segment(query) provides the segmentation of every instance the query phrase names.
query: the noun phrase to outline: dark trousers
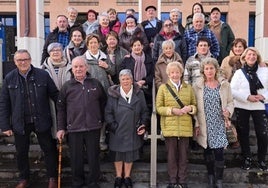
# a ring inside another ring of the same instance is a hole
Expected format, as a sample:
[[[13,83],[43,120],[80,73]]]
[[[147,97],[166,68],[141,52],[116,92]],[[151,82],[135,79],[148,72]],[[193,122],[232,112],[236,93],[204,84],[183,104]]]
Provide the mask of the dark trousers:
[[[85,183],[84,160],[84,155],[85,153],[87,157],[88,169],[88,177],[86,178],[88,181],[88,185],[96,183],[99,179],[100,175],[99,152],[100,129],[96,130],[88,131],[81,132],[69,133],[68,138],[68,142],[70,150],[71,165],[72,171],[73,183],[73,187],[83,187],[81,186]]]
[[[208,174],[209,175],[214,175],[215,171],[214,168],[215,170],[215,163],[220,161],[224,161],[224,148],[217,148],[213,149],[209,148],[205,148],[207,149],[204,149],[204,158],[206,163]]]
[[[249,140],[249,132],[250,128],[249,121],[250,116],[252,116],[254,124],[254,127],[257,139],[258,153],[258,160],[261,161],[265,161],[265,157],[267,152],[267,145],[268,141],[267,132],[268,127],[267,126],[267,118],[264,110],[248,110],[237,108],[236,107],[237,119],[237,128],[239,139],[240,139],[241,151],[244,157],[251,157],[251,154]]]
[[[189,138],[187,137],[180,137],[178,140],[178,137],[165,137],[165,143],[167,151],[168,170],[169,178],[170,183],[186,183],[187,179],[188,163],[188,156]]]
[[[25,127],[25,134],[23,135],[14,134],[15,140],[15,144],[17,155],[17,162],[18,168],[20,175],[19,175],[21,179],[29,179],[30,173],[29,159],[28,155],[30,143],[30,134],[31,132],[35,132],[41,149],[44,152],[45,166],[46,164],[47,174],[49,178],[56,178],[57,176],[57,155],[56,140],[53,139],[51,134],[51,130],[49,130],[45,132],[40,133],[36,132],[35,131],[34,124],[26,124]]]

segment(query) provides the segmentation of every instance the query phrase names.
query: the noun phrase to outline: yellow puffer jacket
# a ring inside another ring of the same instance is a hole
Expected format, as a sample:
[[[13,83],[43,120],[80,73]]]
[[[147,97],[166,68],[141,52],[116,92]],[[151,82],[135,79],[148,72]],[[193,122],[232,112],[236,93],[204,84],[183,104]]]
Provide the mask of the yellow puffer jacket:
[[[161,117],[161,121],[160,123],[162,132],[165,138],[166,137],[192,137],[193,135],[193,131],[192,120],[191,115],[187,114],[180,116],[173,115],[171,112],[173,107],[179,108],[181,108],[180,107],[177,102],[167,88],[165,84],[162,84],[159,88],[156,98],[156,108],[157,112]],[[182,102],[185,106],[191,105],[192,109],[191,114],[195,114],[196,112],[196,101],[194,93],[192,87],[184,82],[183,81],[179,91],[177,91],[174,85],[169,81],[167,83],[170,85],[173,90],[178,96]]]

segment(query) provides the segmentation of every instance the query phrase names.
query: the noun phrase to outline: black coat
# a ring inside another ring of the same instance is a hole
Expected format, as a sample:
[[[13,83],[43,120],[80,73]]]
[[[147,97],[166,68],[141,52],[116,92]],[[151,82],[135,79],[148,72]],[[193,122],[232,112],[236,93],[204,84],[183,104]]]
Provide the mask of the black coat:
[[[73,78],[65,83],[60,91],[57,104],[57,110],[58,130],[68,130],[68,132],[80,132],[94,130],[101,128],[104,120],[104,109],[106,102],[107,97],[103,87],[99,81],[93,78],[87,77],[82,84]]]
[[[22,83],[24,78],[19,74],[18,69],[15,69],[6,75],[3,85],[0,98],[0,127],[2,131],[12,130],[16,133],[22,135],[24,134],[24,125],[25,127],[24,118],[24,113],[25,109],[24,102],[24,95],[25,89]],[[49,98],[53,99],[54,102],[56,102],[58,95],[58,91],[53,81],[47,72],[38,68],[31,66],[31,69],[27,77],[27,85],[29,90],[31,102],[32,111],[35,128],[37,132],[44,132],[50,129],[52,125],[52,121],[49,103]]]

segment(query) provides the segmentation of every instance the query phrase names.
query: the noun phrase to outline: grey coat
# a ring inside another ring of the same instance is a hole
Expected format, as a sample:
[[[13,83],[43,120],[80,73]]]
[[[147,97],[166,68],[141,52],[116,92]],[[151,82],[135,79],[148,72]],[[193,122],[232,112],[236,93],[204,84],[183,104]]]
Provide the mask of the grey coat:
[[[134,85],[132,97],[130,104],[121,96],[120,91],[120,85],[113,85],[108,90],[108,99],[107,104],[105,110],[105,119],[108,125],[107,126],[110,132],[110,137],[109,142],[110,150],[114,151],[123,152],[132,151],[137,149],[141,147],[143,141],[142,137],[137,134],[137,128],[141,125],[148,125],[149,120],[149,116],[144,95],[142,91],[138,86]]]

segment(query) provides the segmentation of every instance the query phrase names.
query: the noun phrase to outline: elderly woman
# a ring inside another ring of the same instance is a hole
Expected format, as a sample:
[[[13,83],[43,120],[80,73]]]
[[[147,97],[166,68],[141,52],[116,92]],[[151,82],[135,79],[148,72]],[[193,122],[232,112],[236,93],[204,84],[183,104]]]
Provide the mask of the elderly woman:
[[[168,64],[168,63],[176,61],[177,62],[181,62],[179,63],[183,64],[182,60],[179,54],[175,52],[175,45],[174,41],[170,40],[167,40],[162,43],[162,52],[159,57],[158,60],[155,65],[155,82],[157,89],[161,86],[159,85],[166,83],[168,80],[168,76],[166,73],[166,68]]]
[[[227,148],[228,143],[225,131],[225,121],[230,118],[234,108],[232,95],[230,86],[227,80],[219,76],[219,65],[217,60],[213,58],[209,57],[202,61],[200,71],[203,76],[195,82],[193,88],[196,96],[197,104],[197,115],[195,127],[195,134],[198,144],[204,148],[204,154],[208,175],[208,182],[210,188],[214,188],[216,183],[216,188],[221,188],[224,186],[222,185],[224,166],[224,148]]]
[[[138,37],[142,39],[143,43],[142,44],[144,47],[144,51],[147,51],[149,48],[149,43],[145,33],[144,32],[140,27],[137,27],[137,19],[132,15],[128,15],[125,21],[126,25],[126,29],[122,29],[122,31],[119,35],[119,45],[131,52],[131,42],[133,39]]]
[[[154,65],[151,57],[145,53],[143,52],[144,48],[143,43],[141,38],[135,38],[132,40],[131,47],[131,52],[130,56],[125,58],[122,62],[120,70],[125,69],[130,69],[132,72],[134,78],[134,82],[136,82],[141,89],[142,87],[142,89],[145,94],[146,101],[149,108],[151,111],[152,103],[152,87],[154,72]]]
[[[109,75],[113,76],[115,73],[115,65],[110,62],[107,58],[106,54],[99,49],[100,47],[100,40],[97,34],[91,34],[87,36],[86,40],[86,44],[88,49],[85,53],[84,56],[86,59],[88,64],[90,65],[88,71],[90,73],[91,77],[96,79],[100,81],[106,92],[111,85],[109,79]],[[100,149],[105,151],[108,147],[106,143],[105,142],[106,137],[105,132],[105,124],[102,128],[101,132],[100,141]]]
[[[48,47],[47,52],[48,50],[49,57],[45,59],[44,63],[42,65],[42,69],[45,69],[50,75],[58,89],[59,90],[60,90],[62,86],[66,81],[70,79],[72,74],[71,71],[71,66],[63,56],[63,48],[61,43],[51,43]]]
[[[187,59],[187,47],[186,42],[182,35],[181,34],[176,32],[174,29],[172,21],[169,19],[168,19],[163,22],[163,24],[162,31],[157,35],[156,36],[154,40],[154,44],[152,54],[152,56],[155,63],[157,61],[159,56],[162,52],[162,43],[166,40],[173,40],[175,43],[175,50],[182,58],[184,65]]]
[[[86,51],[87,49],[87,45],[86,47],[85,40],[84,42],[86,36],[84,31],[83,31],[81,27],[73,27],[75,28],[71,29],[70,36],[70,40],[69,44],[65,47],[64,52],[64,57],[69,61],[67,62],[71,64],[72,60],[73,59],[78,56],[79,56],[83,55]]]
[[[241,151],[244,158],[244,161],[242,165],[242,169],[249,170],[252,166],[252,158],[250,149],[249,138],[249,128],[250,130],[249,120],[250,116],[252,117],[254,124],[255,131],[257,139],[258,152],[257,156],[258,162],[258,167],[263,171],[267,171],[267,166],[265,163],[265,158],[267,151],[267,117],[265,113],[265,108],[264,103],[268,102],[268,67],[261,67],[260,64],[262,62],[260,54],[257,49],[253,47],[248,47],[242,54],[240,59],[243,64],[243,67],[235,72],[231,82],[232,93],[234,98],[235,106],[235,110],[237,113],[237,120],[238,124],[237,127],[239,139],[240,139]]]
[[[99,23],[97,19],[98,14],[95,10],[91,9],[89,9],[87,13],[87,21],[82,24],[83,29],[86,34],[87,35],[92,33],[96,30],[98,29]]]
[[[233,75],[236,70],[240,69],[242,65],[240,61],[241,60],[236,61],[234,61],[238,59],[234,56],[240,57],[244,51],[247,47],[247,43],[245,39],[239,38],[237,38],[233,41],[231,49],[229,56],[225,57],[222,62],[221,67],[225,76],[229,81],[230,82]],[[234,57],[236,58],[233,58]]]
[[[148,126],[149,116],[144,95],[142,91],[138,85],[134,81],[131,71],[127,69],[122,69],[119,74],[119,78],[120,84],[112,86],[108,90],[108,99],[107,104],[105,110],[105,118],[110,132],[109,145],[113,158],[116,172],[116,176],[114,186],[116,188],[121,188],[123,183],[124,183],[127,188],[132,188],[131,172],[132,168],[133,162],[139,159],[139,149],[142,145],[143,140],[141,136],[144,134],[146,125]]]
[[[117,33],[113,31],[111,31],[107,34],[106,39],[107,46],[105,50],[104,48],[104,51],[111,62],[111,63],[115,65],[115,75],[111,77],[113,83],[115,84],[119,84],[119,77],[118,77],[120,69],[121,64],[123,60],[129,53],[126,49],[123,48],[118,45],[119,39]]]
[[[105,49],[107,45],[106,42],[106,37],[107,35],[110,31],[111,30],[109,26],[109,18],[107,13],[105,12],[104,12],[100,14],[98,18],[99,24],[98,29],[93,32],[94,33],[98,35],[100,39],[100,49],[103,50]]]
[[[181,19],[181,11],[180,13],[179,9],[175,8],[171,10],[169,15],[169,19],[171,20],[173,24],[173,28],[174,30],[182,35],[184,34],[184,32],[185,28],[184,28],[179,20]]]
[[[165,139],[165,143],[167,151],[168,171],[169,179],[169,183],[167,188],[171,188],[180,187],[187,188],[187,179],[188,159],[188,155],[189,137],[193,136],[192,120],[191,115],[196,113],[196,102],[195,98],[194,93],[191,86],[187,84],[182,80],[183,70],[183,66],[178,62],[170,62],[167,66],[166,72],[169,78],[167,84],[162,84],[159,88],[156,98],[156,108],[157,112],[160,116],[161,122],[160,120],[161,128],[162,132]],[[177,100],[174,98],[179,96],[180,100]]]

